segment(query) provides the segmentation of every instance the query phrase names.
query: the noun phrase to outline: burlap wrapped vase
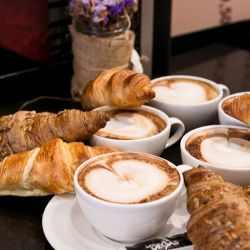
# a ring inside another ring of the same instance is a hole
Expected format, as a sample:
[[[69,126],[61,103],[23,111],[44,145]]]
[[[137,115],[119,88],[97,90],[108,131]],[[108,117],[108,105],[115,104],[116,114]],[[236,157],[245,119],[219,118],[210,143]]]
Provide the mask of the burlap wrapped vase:
[[[110,37],[99,37],[86,35],[77,31],[72,24],[70,30],[72,38],[73,64],[73,68],[74,72],[71,83],[71,93],[73,98],[78,99],[87,83],[92,79],[100,72],[105,69],[116,67],[125,68],[130,68],[130,59],[134,45],[135,36],[134,32],[128,30],[123,33],[122,34]]]

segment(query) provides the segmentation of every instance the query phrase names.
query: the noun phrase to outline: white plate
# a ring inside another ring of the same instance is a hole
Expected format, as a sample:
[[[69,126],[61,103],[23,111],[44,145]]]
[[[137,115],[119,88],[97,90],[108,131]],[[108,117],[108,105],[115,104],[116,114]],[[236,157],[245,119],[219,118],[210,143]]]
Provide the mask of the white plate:
[[[77,202],[74,194],[66,194],[64,195],[57,195],[53,197],[45,208],[42,220],[43,231],[47,239],[53,248],[61,250],[125,250],[125,246],[128,246],[128,244],[117,243],[103,236],[99,233],[88,223]],[[185,231],[186,223],[189,217],[189,215],[186,209],[186,205],[185,198],[182,198],[179,203],[174,213],[168,221],[164,228],[153,238],[162,238],[186,232]],[[178,249],[193,249],[191,246]]]

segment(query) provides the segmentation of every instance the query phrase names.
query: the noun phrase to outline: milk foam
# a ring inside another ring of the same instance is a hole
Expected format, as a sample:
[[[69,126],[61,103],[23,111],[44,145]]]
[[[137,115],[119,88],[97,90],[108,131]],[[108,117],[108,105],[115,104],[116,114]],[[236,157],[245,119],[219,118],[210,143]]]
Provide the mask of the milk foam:
[[[193,81],[189,81],[188,79],[180,79],[180,80],[164,85],[157,85],[152,89],[155,91],[156,95],[156,99],[158,99],[164,102],[170,103],[183,104],[189,105],[192,104],[201,103],[205,102],[209,100],[208,94],[205,87],[200,84]]]
[[[109,122],[107,123],[105,127],[99,130],[98,134],[102,136],[102,133],[105,133],[111,135],[111,137],[115,137],[119,138],[121,136],[127,139],[134,139],[145,138],[153,135],[157,133],[157,128],[154,122],[149,118],[145,116],[135,112],[124,112],[114,115],[116,116],[111,117]]]
[[[250,168],[250,141],[244,139],[231,137],[231,138],[220,136],[215,136],[213,137],[209,137],[205,139],[201,142],[200,149],[203,158],[208,162],[214,164],[219,167],[228,168],[238,168],[236,167],[245,168]]]
[[[103,168],[95,168],[87,173],[85,180],[85,184],[91,193],[100,198],[111,202],[120,203],[136,203],[141,201],[147,198],[152,195],[156,194],[162,190],[167,186],[169,182],[169,178],[166,172],[153,164],[134,159],[124,159],[119,161],[115,161],[112,165],[112,169],[109,165],[105,167],[105,163],[102,162]]]

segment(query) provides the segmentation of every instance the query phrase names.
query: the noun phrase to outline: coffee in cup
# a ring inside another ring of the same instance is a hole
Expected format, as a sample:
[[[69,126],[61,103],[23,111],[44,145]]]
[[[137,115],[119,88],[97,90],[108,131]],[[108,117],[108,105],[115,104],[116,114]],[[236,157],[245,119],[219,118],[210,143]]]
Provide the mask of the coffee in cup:
[[[146,138],[155,135],[159,133],[165,129],[166,125],[165,121],[155,114],[144,110],[120,109],[115,109],[117,110],[112,110],[108,112],[110,115],[110,119],[104,128],[97,131],[96,135],[107,138],[113,139],[130,140]]]
[[[231,128],[227,128],[213,129],[214,128],[202,131],[201,131],[194,134],[188,139],[185,146],[187,151],[195,158],[208,163],[213,164],[221,168],[250,168],[250,131]]]
[[[74,184],[77,201],[88,222],[99,232],[103,235],[111,239],[122,242],[137,242],[152,236],[159,232],[165,226],[168,219],[174,211],[178,201],[181,196],[184,186],[182,172],[191,168],[184,165],[176,167],[174,164],[160,157],[140,152],[116,152],[97,156],[90,159],[78,167],[74,175]]]
[[[164,79],[160,80],[154,84],[153,90],[155,91],[156,95],[155,99],[168,103],[173,103],[185,105],[189,105],[203,103],[211,100],[217,97],[219,93],[213,86],[208,84],[200,79],[193,79],[182,77],[184,78],[172,78]]]
[[[157,78],[152,80],[154,90],[157,96],[149,102],[149,105],[161,110],[167,114],[179,118],[184,124],[187,131],[201,126],[211,124],[216,117],[218,106],[221,99],[229,94],[229,89],[225,85],[216,83],[210,80],[204,78],[185,75],[173,75]]]
[[[152,107],[142,105],[144,106],[133,108],[121,108],[109,106],[105,106],[95,109],[105,111],[110,114],[110,121],[107,122],[106,126],[95,133],[90,139],[90,143],[93,147],[97,145],[102,146],[113,147],[123,151],[138,151],[148,153],[155,155],[160,155],[164,149],[170,146],[179,140],[184,133],[185,127],[182,121],[174,117],[168,117],[168,115],[161,111]],[[170,136],[170,132],[174,126],[176,127],[175,131]]]
[[[180,143],[182,160],[183,164],[187,164],[196,167],[200,165],[211,170],[219,173],[226,181],[241,185],[250,185],[250,129],[242,127],[229,125],[211,125],[209,126],[201,127],[193,130],[184,135]]]
[[[105,201],[117,203],[130,204],[135,204],[153,201],[161,198],[172,193],[177,187],[180,181],[179,173],[176,169],[169,166],[168,162],[160,158],[131,153],[127,153],[125,154],[117,154],[97,159],[82,169],[78,176],[78,182],[83,190],[94,197]]]

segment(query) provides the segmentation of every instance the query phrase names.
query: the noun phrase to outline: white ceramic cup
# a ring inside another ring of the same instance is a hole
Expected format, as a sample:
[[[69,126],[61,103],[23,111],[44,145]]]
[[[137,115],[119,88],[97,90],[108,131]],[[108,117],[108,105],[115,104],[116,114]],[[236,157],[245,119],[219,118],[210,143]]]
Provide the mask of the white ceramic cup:
[[[161,80],[184,78],[194,80],[201,81],[211,86],[218,92],[218,96],[215,98],[206,102],[194,104],[189,104],[167,103],[162,101],[155,98],[150,101],[149,105],[161,110],[170,116],[178,117],[184,124],[187,131],[200,126],[207,125],[216,117],[218,106],[218,104],[223,97],[227,96],[230,92],[227,86],[221,84],[217,84],[216,82],[203,78],[194,76],[182,75],[172,75],[170,76],[166,76],[158,78],[152,80],[153,85]]]
[[[229,125],[209,125],[211,126],[206,126],[195,129],[185,134],[181,140],[180,145],[182,162],[183,164],[187,164],[194,167],[202,166],[213,171],[215,171],[221,175],[226,181],[236,184],[241,185],[249,185],[250,183],[250,167],[248,168],[242,168],[235,166],[235,168],[223,168],[210,163],[199,160],[194,157],[187,151],[185,146],[188,139],[193,135],[198,132],[209,129],[213,128],[214,129],[226,128],[247,129],[250,133],[250,129],[245,128],[237,126]]]
[[[125,152],[117,152],[111,153],[94,157],[88,160],[79,166],[74,175],[74,183],[77,201],[82,211],[90,224],[100,233],[107,237],[120,242],[136,242],[145,239],[154,235],[165,225],[168,219],[172,214],[180,197],[184,187],[184,183],[182,173],[192,168],[190,166],[182,165],[176,167],[174,164],[166,160],[170,166],[177,169],[180,177],[180,182],[176,189],[168,195],[154,201],[136,204],[121,204],[104,201],[92,196],[82,189],[78,182],[78,175],[82,169],[96,160],[105,157],[110,157],[114,155],[127,153]],[[137,152],[129,152],[134,153],[147,156],[149,154]],[[159,156],[152,156],[157,158]]]
[[[218,115],[220,124],[225,125],[232,125],[241,126],[249,128],[250,126],[243,122],[231,116],[226,113],[225,112],[222,107],[224,102],[225,101],[231,98],[242,95],[246,93],[250,94],[250,92],[239,92],[241,93],[236,93],[228,96],[222,99],[219,104],[218,107]]]
[[[97,145],[110,147],[114,147],[120,150],[127,151],[138,151],[148,153],[155,155],[160,155],[164,149],[172,145],[180,139],[184,133],[185,127],[183,123],[178,119],[173,117],[169,118],[165,113],[159,110],[152,107],[146,106],[143,106],[135,108],[127,108],[134,110],[144,110],[148,112],[152,113],[158,116],[165,121],[167,125],[164,130],[157,134],[147,138],[130,140],[112,139],[99,136],[95,134],[91,136],[90,140],[90,144],[93,146]],[[121,108],[109,106],[103,106],[94,110],[107,110],[124,109],[126,108]],[[176,131],[170,137],[170,131],[173,126],[177,127]]]

